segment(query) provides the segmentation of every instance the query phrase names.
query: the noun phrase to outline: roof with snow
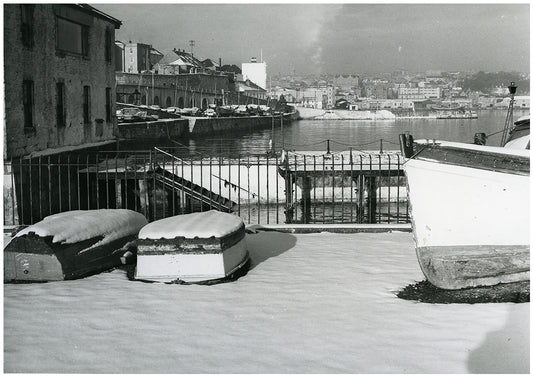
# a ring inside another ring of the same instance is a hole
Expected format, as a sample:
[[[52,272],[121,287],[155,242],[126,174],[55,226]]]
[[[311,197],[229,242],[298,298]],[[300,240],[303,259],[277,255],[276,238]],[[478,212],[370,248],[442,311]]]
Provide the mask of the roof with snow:
[[[219,71],[236,73],[238,74],[242,73],[242,70],[237,65],[233,64],[231,65],[224,65],[218,68]]]
[[[205,59],[206,60],[201,61],[202,65],[206,68],[218,68],[219,66],[219,64],[215,61],[209,58]]]
[[[203,68],[202,62],[183,50],[177,49],[172,50],[174,51],[164,54],[163,58],[158,62],[159,65],[184,66]]]
[[[178,58],[171,63],[169,64],[174,65],[183,65],[197,67],[199,68],[204,67],[203,66],[201,61],[197,59],[189,53],[188,53],[183,50],[179,50],[174,49],[173,52],[177,57]]]
[[[236,83],[235,84],[239,91],[259,91],[266,92],[266,90],[257,85],[251,81],[249,80],[245,80],[247,81],[236,81]]]

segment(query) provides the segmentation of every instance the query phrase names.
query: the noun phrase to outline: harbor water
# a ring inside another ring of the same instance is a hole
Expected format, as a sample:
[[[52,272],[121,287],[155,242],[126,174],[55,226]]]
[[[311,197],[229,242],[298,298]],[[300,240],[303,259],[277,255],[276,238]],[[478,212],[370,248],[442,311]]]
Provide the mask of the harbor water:
[[[355,150],[377,150],[381,147],[385,150],[399,150],[398,134],[409,132],[416,139],[432,139],[465,142],[473,142],[475,133],[483,132],[488,135],[495,134],[487,138],[487,145],[499,145],[502,130],[504,125],[507,112],[503,110],[486,110],[478,112],[478,119],[445,119],[407,118],[392,120],[369,121],[365,120],[299,120],[285,125],[246,134],[238,133],[227,133],[199,138],[193,138],[173,141],[173,146],[183,146],[183,154],[236,157],[240,155],[253,154],[263,154],[269,150],[271,143],[276,151],[283,149],[302,151],[327,151],[327,140],[329,140],[330,151]],[[514,110],[514,120],[528,114],[530,110]]]

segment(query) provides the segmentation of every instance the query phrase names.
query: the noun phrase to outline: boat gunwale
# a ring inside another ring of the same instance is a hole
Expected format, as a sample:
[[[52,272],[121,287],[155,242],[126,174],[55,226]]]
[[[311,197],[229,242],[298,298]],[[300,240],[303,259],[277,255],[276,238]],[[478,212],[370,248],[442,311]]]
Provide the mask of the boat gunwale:
[[[472,149],[468,148],[469,144],[460,145],[459,143],[453,143],[453,145],[441,144],[425,144],[409,159],[405,161],[404,166],[408,167],[411,160],[415,160],[445,165],[450,165],[479,170],[483,170],[508,174],[530,176],[530,163],[529,150],[527,156],[521,153],[498,153],[495,151],[476,148]]]

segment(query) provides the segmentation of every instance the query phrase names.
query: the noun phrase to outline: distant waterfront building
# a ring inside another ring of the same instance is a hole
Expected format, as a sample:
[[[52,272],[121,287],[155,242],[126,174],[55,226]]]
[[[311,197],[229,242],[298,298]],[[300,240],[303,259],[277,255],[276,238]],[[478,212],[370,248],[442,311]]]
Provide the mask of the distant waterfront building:
[[[366,98],[359,102],[358,103],[358,110],[389,110],[393,109],[397,110],[401,109],[405,110],[408,109],[412,109],[414,105],[414,100],[386,99],[370,99]]]
[[[242,72],[243,80],[250,80],[261,88],[266,89],[266,85],[267,73],[266,67],[267,67],[265,62],[258,62],[254,56],[249,63],[242,63]]]
[[[261,87],[248,79],[244,81],[235,81],[235,87],[236,99],[234,93],[230,102],[238,104],[263,104],[267,97],[267,91]]]
[[[441,87],[418,87],[416,88],[402,87],[398,89],[398,97],[400,98],[412,100],[421,100],[434,98],[435,99],[441,98]]]
[[[530,109],[530,96],[515,96],[514,99],[515,101],[513,107],[516,109]],[[493,105],[492,107],[500,109],[506,109],[509,107],[510,99],[511,98],[507,97],[505,98],[504,99],[500,101],[496,100]]]
[[[117,102],[140,105],[157,105],[163,108],[172,107],[178,107],[182,108],[195,107],[206,109],[209,104],[226,102],[231,89],[228,76],[223,74],[201,73],[170,75],[156,74],[152,72],[141,74],[122,73],[116,72],[116,88]]]
[[[124,43],[116,40],[115,45],[117,71],[132,73],[139,73],[144,71],[153,69],[154,65],[162,59],[164,55],[150,45],[141,43]]]
[[[325,87],[310,87],[303,90],[299,92],[299,98],[296,99],[304,106],[307,107],[316,108],[320,109],[328,107],[328,103],[331,104],[329,107],[333,107],[335,103],[334,91],[332,87]]]
[[[45,150],[51,153],[59,147],[82,147],[115,139],[115,61],[114,52],[115,30],[122,26],[120,21],[86,4],[4,4],[4,67],[5,97],[4,158],[18,157]]]
[[[283,94],[283,96],[287,102],[292,103],[297,102],[298,100],[298,91],[294,89],[290,89],[278,87],[276,87],[271,89],[268,93],[269,97],[273,99],[279,99]]]

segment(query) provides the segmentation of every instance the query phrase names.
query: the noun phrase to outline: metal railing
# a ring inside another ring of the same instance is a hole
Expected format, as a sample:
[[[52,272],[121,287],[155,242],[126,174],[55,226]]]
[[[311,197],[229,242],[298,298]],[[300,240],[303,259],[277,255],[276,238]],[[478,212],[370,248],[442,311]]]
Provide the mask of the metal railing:
[[[238,214],[247,224],[320,223],[408,223],[407,202],[401,155],[395,152],[355,152],[351,151],[331,153],[300,154],[295,152],[230,157],[197,156],[177,157],[172,148],[155,148],[149,151],[121,151],[59,155],[17,159],[4,162],[4,225],[27,225],[35,223],[49,215],[65,211],[110,208],[128,208],[144,214],[149,221],[176,215],[213,209]]]

